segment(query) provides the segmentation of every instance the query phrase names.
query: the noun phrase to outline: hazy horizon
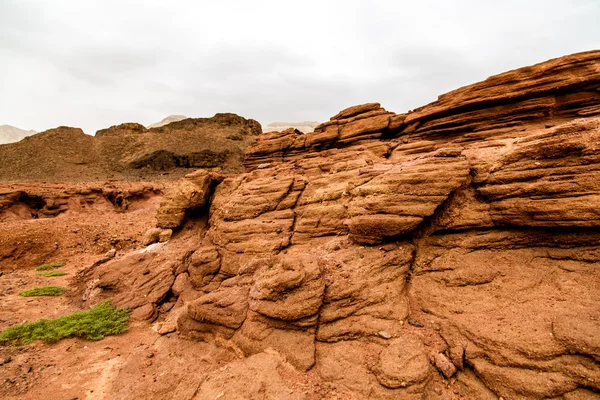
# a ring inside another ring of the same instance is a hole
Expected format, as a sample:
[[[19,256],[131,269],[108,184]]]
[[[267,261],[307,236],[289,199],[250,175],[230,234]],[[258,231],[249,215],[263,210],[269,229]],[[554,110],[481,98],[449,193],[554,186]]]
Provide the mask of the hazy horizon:
[[[61,125],[80,127],[88,134],[126,121],[149,125],[175,113],[193,117],[209,117],[219,112],[231,112],[257,120],[264,126],[277,121],[323,121],[349,105],[378,101],[388,110],[400,113],[432,102],[441,94],[505,71],[573,53],[600,48],[600,3],[594,0],[562,1],[497,2],[468,0],[454,2],[434,1],[408,2],[312,1],[290,4],[274,1],[205,3],[188,1],[71,1],[6,0],[0,3],[0,84],[3,94],[0,101],[0,124],[41,131]]]

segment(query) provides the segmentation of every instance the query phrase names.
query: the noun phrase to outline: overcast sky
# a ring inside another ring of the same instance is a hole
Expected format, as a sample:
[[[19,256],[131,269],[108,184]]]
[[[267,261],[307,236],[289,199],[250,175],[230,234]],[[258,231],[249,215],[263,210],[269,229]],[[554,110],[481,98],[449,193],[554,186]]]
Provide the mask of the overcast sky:
[[[404,112],[435,100],[439,94],[504,71],[572,53],[600,48],[600,0],[464,0],[360,1],[348,0],[254,1],[52,0],[0,0],[0,123],[39,131],[62,125],[81,127],[86,133],[131,120],[147,125],[173,113],[202,118],[220,112],[233,112],[266,124],[275,121],[325,120],[347,106],[376,101],[390,111]]]

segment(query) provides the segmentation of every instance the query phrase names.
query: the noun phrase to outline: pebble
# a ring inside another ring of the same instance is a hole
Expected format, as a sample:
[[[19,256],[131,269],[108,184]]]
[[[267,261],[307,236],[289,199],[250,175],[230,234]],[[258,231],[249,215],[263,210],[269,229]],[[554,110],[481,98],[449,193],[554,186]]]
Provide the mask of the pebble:
[[[453,363],[449,360],[447,356],[442,353],[438,353],[434,359],[434,363],[437,369],[447,378],[452,377],[456,372],[456,368]]]
[[[392,337],[392,335],[388,332],[384,330],[380,331],[378,333],[379,336],[385,339],[391,339]]]

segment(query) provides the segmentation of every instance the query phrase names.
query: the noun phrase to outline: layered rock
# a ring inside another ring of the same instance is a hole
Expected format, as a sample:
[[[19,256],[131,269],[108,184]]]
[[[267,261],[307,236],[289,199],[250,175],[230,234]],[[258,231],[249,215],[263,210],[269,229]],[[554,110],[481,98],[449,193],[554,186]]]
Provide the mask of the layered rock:
[[[317,126],[313,132],[304,135],[299,131],[292,128],[279,132],[268,133],[260,137],[258,143],[247,150],[245,158],[245,166],[251,170],[259,165],[267,163],[288,161],[299,158],[304,158],[318,155],[321,150],[348,147],[360,144],[364,147],[356,149],[360,151],[371,145],[377,148],[377,151],[386,153],[388,149],[377,146],[379,141],[374,139],[380,138],[388,129],[392,117],[397,114],[388,112],[377,103],[372,103],[360,106],[352,107],[341,112],[329,121]]]
[[[157,213],[157,227],[165,229],[177,228],[181,226],[187,213],[201,208],[206,205],[209,199],[215,183],[219,182],[222,178],[216,174],[212,174],[205,170],[198,170],[191,174],[180,180],[165,193]]]
[[[437,330],[448,345],[447,353],[455,366],[461,371],[472,369],[485,385],[495,393],[506,398],[554,398],[582,388],[598,391],[598,378],[600,373],[599,352],[598,261],[598,231],[565,232],[561,230],[513,229],[473,231],[432,236],[422,242],[414,266],[414,275],[410,286],[430,327]]]
[[[375,103],[347,108],[305,136],[293,130],[262,135],[246,154],[247,175],[226,179],[216,190],[201,254],[205,254],[187,269],[205,271],[191,283],[203,296],[192,302],[180,323],[180,329],[229,337],[248,355],[273,347],[299,369],[317,368],[321,376],[367,398],[420,398],[440,391],[440,383],[456,373],[455,389],[482,398],[493,394],[507,398],[542,398],[600,389],[600,369],[596,341],[600,338],[596,233],[598,226],[600,188],[595,183],[600,163],[598,145],[600,107],[600,53],[591,51],[504,74],[440,97],[439,101],[407,114],[391,114]],[[350,368],[360,375],[346,375]]]
[[[100,266],[95,273],[96,278],[86,295],[86,300],[91,297],[94,302],[105,298],[108,293],[117,293],[112,299],[113,303],[121,307],[130,308],[133,319],[146,319],[153,320],[158,314],[158,307],[168,296],[175,281],[176,261],[171,259],[168,254],[162,254],[155,250],[134,253],[107,263]]]
[[[98,256],[110,250],[124,252],[137,248],[144,232],[155,223],[155,214],[164,190],[168,185],[150,182],[105,182],[81,184],[44,184],[30,183],[0,184],[0,271],[29,270],[38,265],[56,261],[68,261],[68,264],[93,264]],[[85,261],[70,261],[73,256],[85,258]]]
[[[187,245],[173,240],[164,248],[177,248],[180,253],[159,262],[177,300],[178,331],[191,337],[226,344],[249,358],[234,365],[232,374],[254,391],[264,377],[250,361],[256,359],[281,373],[289,367],[280,357],[300,371],[308,371],[338,389],[347,399],[547,398],[597,398],[600,388],[600,253],[598,246],[600,175],[600,52],[586,52],[505,73],[439,97],[438,101],[406,114],[394,114],[375,103],[349,107],[306,135],[294,130],[264,134],[245,152],[246,173],[227,176],[216,188],[209,205],[207,222]],[[230,375],[215,373],[215,382],[203,384],[197,397],[213,396]],[[285,386],[279,379],[267,398],[280,395]],[[153,294],[148,310],[160,308],[161,296]]]
[[[0,221],[16,219],[30,219],[55,217],[67,211],[82,212],[87,208],[92,209],[114,209],[120,211],[124,211],[149,197],[160,194],[164,189],[163,185],[148,182],[142,183],[105,183],[72,185],[66,187],[62,185],[48,184],[41,185],[29,183],[6,185],[0,185]]]
[[[411,159],[420,153],[430,153],[438,149],[455,145],[466,151],[473,148],[482,153],[486,149],[508,145],[503,141],[526,136],[533,130],[563,123],[576,118],[600,115],[598,104],[600,100],[598,66],[598,52],[593,51],[564,57],[491,77],[482,82],[455,90],[439,97],[438,101],[405,114],[387,113],[377,102],[348,108],[315,128],[315,132],[304,136],[286,134],[263,135],[255,146],[248,149],[246,156],[246,167],[251,169],[262,163],[290,161],[311,156],[315,151],[346,148],[350,145],[374,146],[371,139],[385,137],[383,144],[388,144],[387,148],[379,148],[393,160]]]

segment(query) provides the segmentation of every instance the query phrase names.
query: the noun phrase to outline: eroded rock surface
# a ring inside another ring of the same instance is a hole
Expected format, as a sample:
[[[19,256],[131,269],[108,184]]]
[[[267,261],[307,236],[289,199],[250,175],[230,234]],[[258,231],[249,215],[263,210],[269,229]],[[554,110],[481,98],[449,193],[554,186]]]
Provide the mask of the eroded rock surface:
[[[217,176],[204,170],[175,183],[165,196],[156,216],[161,228],[175,228],[172,240],[113,258],[93,270],[95,301],[111,296],[119,306],[131,307],[137,320],[158,320],[157,331],[162,335],[178,334],[222,346],[239,359],[207,374],[188,398],[501,399],[583,399],[600,397],[600,145],[600,51],[577,54],[501,74],[441,96],[438,101],[405,114],[394,114],[373,103],[348,107],[306,135],[294,129],[264,134],[245,153],[245,173]]]
[[[179,331],[206,340],[228,339],[248,356],[273,348],[301,371],[316,369],[323,380],[337,384],[360,398],[497,398],[567,398],[600,390],[600,252],[598,248],[600,147],[600,52],[588,52],[505,73],[444,95],[436,102],[407,114],[394,114],[373,103],[347,108],[307,135],[294,130],[264,134],[246,153],[247,173],[226,178],[216,189],[201,247],[195,249],[186,266],[190,284],[199,295],[179,318]]]
[[[44,184],[28,182],[0,185],[0,270],[13,270],[26,266],[30,267],[79,254],[83,256],[100,255],[112,249],[126,251],[136,247],[142,235],[155,220],[156,208],[167,185],[153,182],[98,182],[75,184]]]
[[[199,170],[181,179],[166,192],[161,202],[160,207],[157,213],[157,227],[165,229],[177,228],[181,226],[187,213],[204,207],[207,203],[210,197],[214,184],[218,182],[222,178],[216,174],[212,174],[205,170]]]

